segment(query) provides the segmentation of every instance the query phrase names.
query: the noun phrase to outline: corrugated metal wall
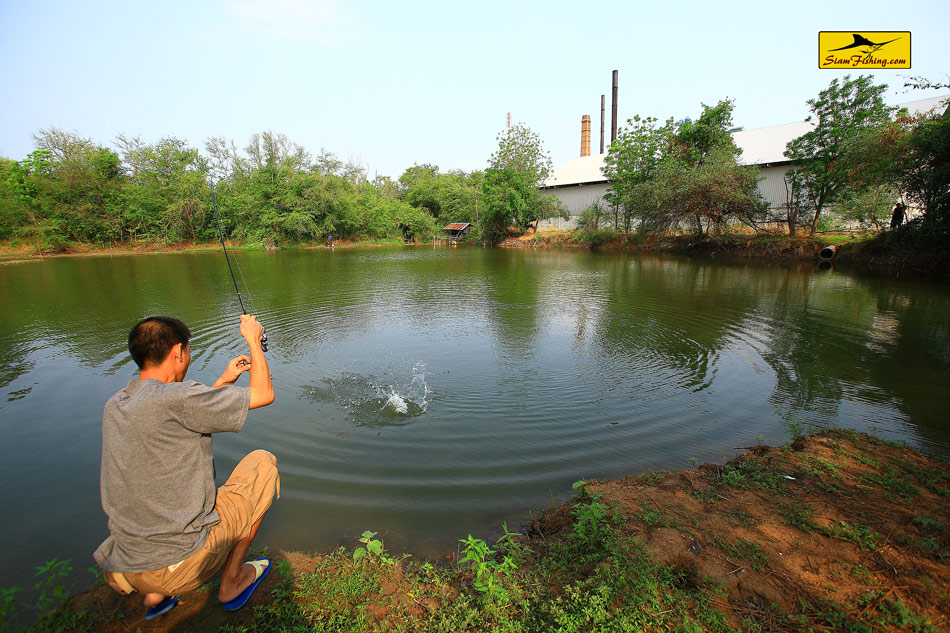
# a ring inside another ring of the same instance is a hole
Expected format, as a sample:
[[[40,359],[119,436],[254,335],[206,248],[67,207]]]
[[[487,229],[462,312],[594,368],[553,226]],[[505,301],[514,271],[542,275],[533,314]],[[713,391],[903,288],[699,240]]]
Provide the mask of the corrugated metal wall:
[[[576,228],[576,217],[593,203],[601,202],[604,195],[609,189],[609,183],[592,184],[550,189],[545,192],[556,196],[571,214],[572,218],[568,221],[557,219],[541,222],[541,228],[552,228],[569,229]],[[772,210],[783,208],[786,202],[786,189],[784,177],[791,165],[783,165],[760,168],[760,174],[765,178],[759,181],[758,186],[760,192]],[[603,203],[606,212],[608,205]]]
[[[596,183],[598,184],[582,185],[551,189],[543,193],[555,195],[568,210],[572,216],[571,220],[554,219],[540,223],[540,228],[555,228],[568,229],[576,227],[576,217],[592,204],[600,202],[609,188],[608,183]]]
[[[784,175],[792,167],[789,165],[759,168],[760,174],[766,178],[758,182],[758,188],[763,197],[769,204],[770,208],[774,209],[783,207],[787,201],[786,192],[786,187],[784,181]]]

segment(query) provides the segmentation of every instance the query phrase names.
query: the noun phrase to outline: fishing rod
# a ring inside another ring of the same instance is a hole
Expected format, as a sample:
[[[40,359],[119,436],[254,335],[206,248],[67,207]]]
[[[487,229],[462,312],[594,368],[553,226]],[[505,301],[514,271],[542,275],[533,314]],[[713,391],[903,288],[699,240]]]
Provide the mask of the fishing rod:
[[[243,301],[233,270],[225,243],[216,205],[214,182],[213,177],[210,184],[211,188],[211,194],[213,209],[220,240],[222,245],[230,273],[242,311],[242,314],[246,315],[248,314]],[[262,325],[262,330],[261,347],[264,352],[268,351],[268,341],[266,332]]]

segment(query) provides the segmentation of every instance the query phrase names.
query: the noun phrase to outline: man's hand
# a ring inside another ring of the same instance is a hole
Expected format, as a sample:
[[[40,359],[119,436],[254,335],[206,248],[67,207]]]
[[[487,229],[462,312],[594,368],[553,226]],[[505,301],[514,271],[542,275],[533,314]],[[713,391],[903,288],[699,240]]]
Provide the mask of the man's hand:
[[[217,388],[226,384],[234,384],[243,372],[250,371],[251,365],[250,358],[245,355],[242,355],[231,360],[220,378],[214,383],[213,388]]]
[[[260,342],[263,335],[263,326],[257,321],[256,316],[246,314],[241,316],[241,322],[240,331],[242,336],[248,343],[252,349],[256,346],[260,347]]]

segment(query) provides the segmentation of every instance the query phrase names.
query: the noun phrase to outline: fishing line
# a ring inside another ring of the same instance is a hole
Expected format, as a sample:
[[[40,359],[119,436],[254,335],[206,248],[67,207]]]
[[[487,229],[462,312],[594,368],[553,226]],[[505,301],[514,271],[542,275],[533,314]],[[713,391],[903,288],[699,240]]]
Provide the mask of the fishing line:
[[[242,311],[244,315],[248,314],[235,277],[224,239],[218,214],[215,195],[214,182],[212,177],[210,184],[212,203],[215,218],[219,236],[228,266],[229,270]],[[265,352],[268,350],[266,330],[265,332],[262,327],[261,349]],[[241,271],[242,280],[247,288],[247,284]]]

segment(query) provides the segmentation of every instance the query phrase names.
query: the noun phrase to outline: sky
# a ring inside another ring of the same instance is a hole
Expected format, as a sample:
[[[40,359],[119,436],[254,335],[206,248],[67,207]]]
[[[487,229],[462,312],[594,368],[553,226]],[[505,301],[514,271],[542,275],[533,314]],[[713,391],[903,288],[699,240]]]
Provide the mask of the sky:
[[[591,115],[593,152],[599,150],[600,96],[606,95],[608,144],[612,70],[619,72],[618,114],[621,124],[635,115],[682,119],[726,97],[735,100],[734,125],[751,129],[801,120],[808,116],[807,100],[850,71],[818,69],[818,31],[911,31],[912,69],[860,71],[889,86],[885,100],[893,104],[949,92],[905,90],[908,75],[949,82],[950,56],[946,42],[950,3],[945,0],[834,2],[648,2],[602,0],[598,2],[451,2],[308,0],[169,0],[158,2],[113,1],[0,0],[0,79],[0,155],[19,161],[34,149],[33,134],[54,126],[112,148],[119,133],[153,143],[164,137],[177,137],[203,150],[206,138],[224,136],[243,148],[255,132],[281,133],[316,156],[322,149],[364,167],[369,175],[396,178],[414,164],[435,164],[443,171],[484,169],[508,120],[526,125],[539,135],[555,166],[579,155],[581,115]]]

